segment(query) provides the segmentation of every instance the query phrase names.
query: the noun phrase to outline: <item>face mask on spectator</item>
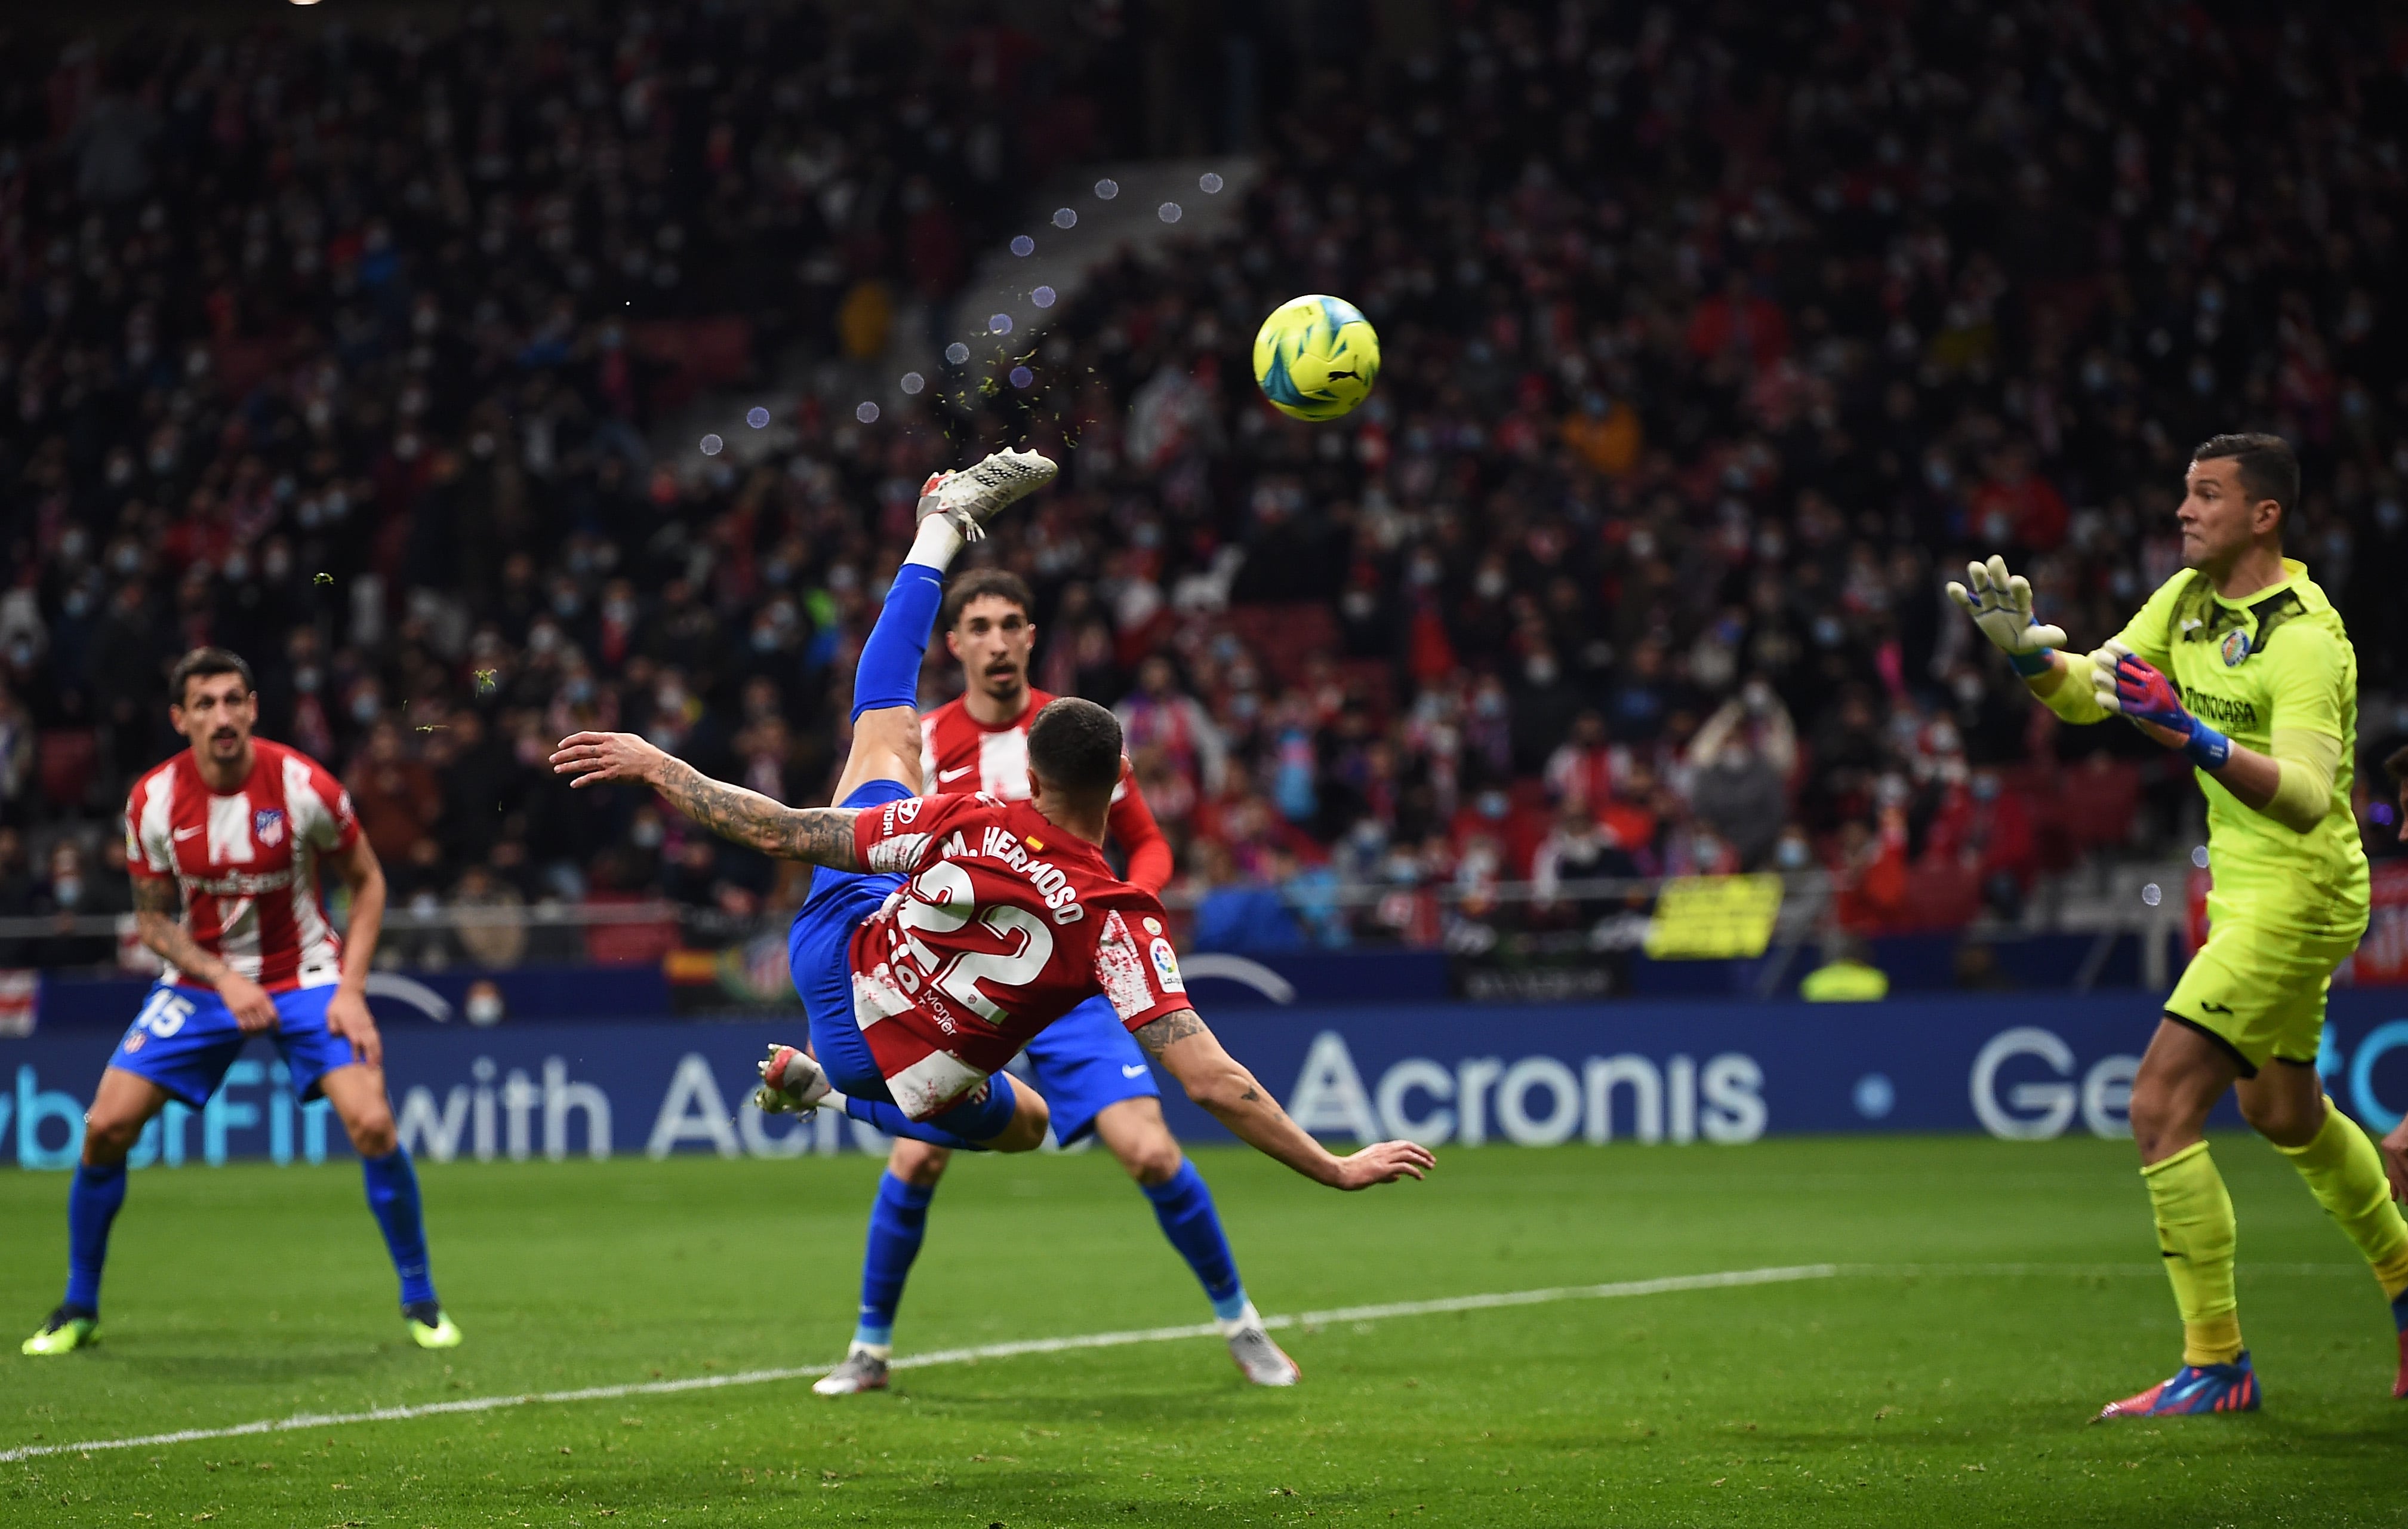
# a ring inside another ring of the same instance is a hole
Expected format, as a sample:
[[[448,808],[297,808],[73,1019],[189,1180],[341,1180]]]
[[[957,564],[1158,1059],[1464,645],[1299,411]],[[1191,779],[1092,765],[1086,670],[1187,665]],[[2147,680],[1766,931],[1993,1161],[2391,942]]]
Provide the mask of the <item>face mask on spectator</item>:
[[[647,850],[656,850],[665,840],[665,827],[656,815],[646,815],[638,817],[630,828],[630,839],[638,847]]]
[[[1532,655],[1525,661],[1525,678],[1531,686],[1543,688],[1555,684],[1558,672],[1556,661],[1551,654],[1541,653]]]
[[[466,998],[464,1006],[466,1018],[472,1026],[489,1027],[498,1023],[504,1016],[505,1004],[499,991],[490,983],[481,982],[472,986]]]
[[[1971,792],[1975,800],[1986,802],[1994,800],[1999,796],[2000,788],[1998,779],[1994,776],[1986,774],[1977,774],[1971,781]]]
[[[80,902],[81,883],[79,877],[66,876],[56,879],[52,885],[52,894],[54,902],[63,909],[72,909]]]
[[[1775,863],[1781,869],[1786,871],[1799,871],[1808,867],[1812,860],[1811,848],[1802,838],[1785,837],[1775,847]]]
[[[355,695],[351,703],[350,710],[355,722],[364,725],[373,722],[380,709],[380,699],[375,691],[364,689]]]
[[[305,695],[314,694],[320,686],[320,674],[315,666],[303,665],[295,668],[293,676],[293,684],[296,692]]]
[[[1484,567],[1475,577],[1475,591],[1481,599],[1492,600],[1501,599],[1510,584],[1504,570],[1492,566]]]

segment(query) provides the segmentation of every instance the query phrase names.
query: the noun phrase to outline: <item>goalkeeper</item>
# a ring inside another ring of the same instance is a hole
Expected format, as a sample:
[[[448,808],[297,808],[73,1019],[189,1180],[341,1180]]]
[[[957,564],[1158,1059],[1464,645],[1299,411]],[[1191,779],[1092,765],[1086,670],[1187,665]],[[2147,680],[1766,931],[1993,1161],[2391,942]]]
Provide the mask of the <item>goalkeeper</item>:
[[[2401,1367],[2394,1396],[2408,1396],[2408,1234],[2373,1142],[2324,1095],[2315,1064],[2331,971],[2352,954],[2369,920],[2369,874],[2350,801],[2358,689],[2355,656],[2338,613],[2300,563],[2281,557],[2280,535],[2299,498],[2300,470],[2293,450],[2278,436],[2218,435],[2195,451],[2178,516],[2185,569],[2156,592],[2115,639],[2087,657],[2061,651],[2066,634],[2033,621],[2031,588],[1994,556],[1948,590],[2053,713],[2070,723],[2095,723],[2117,713],[2194,764],[2206,800],[2212,874],[2209,937],[2170,996],[2133,1085],[2129,1118],[2185,1334],[2184,1364],[2172,1378],[2103,1409],[2103,1419],[2256,1409],[2260,1392],[2243,1341],[2234,1293],[2235,1214],[2202,1132],[2211,1109],[2231,1088],[2246,1121],[2295,1164],[2314,1194],[2374,1268],[2401,1333]]]

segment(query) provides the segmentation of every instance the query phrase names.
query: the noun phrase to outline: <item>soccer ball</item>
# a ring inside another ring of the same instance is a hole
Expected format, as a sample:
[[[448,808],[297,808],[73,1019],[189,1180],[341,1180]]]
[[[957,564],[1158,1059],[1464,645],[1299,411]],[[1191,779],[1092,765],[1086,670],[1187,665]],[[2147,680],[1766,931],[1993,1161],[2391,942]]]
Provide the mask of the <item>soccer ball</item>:
[[[1254,372],[1265,397],[1281,412],[1303,421],[1324,421],[1338,418],[1358,406],[1373,388],[1380,364],[1379,340],[1372,327],[1354,306],[1332,296],[1311,295],[1290,300],[1271,312],[1258,332],[1254,348]]]

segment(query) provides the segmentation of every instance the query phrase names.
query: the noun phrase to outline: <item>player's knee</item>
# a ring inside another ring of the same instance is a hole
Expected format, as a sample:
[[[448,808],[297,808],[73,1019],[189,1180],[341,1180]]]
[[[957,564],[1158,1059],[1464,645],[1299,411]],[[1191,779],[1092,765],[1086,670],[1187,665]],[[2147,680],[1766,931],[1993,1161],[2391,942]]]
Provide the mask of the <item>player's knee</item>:
[[[982,1144],[991,1150],[1009,1153],[1032,1151],[1041,1146],[1050,1126],[1050,1108],[1033,1089],[1022,1089],[1016,1091],[1014,1113],[1001,1133]]]
[[[380,1104],[344,1121],[347,1132],[355,1151],[364,1158],[382,1158],[393,1152],[397,1145],[397,1135],[394,1118],[389,1109]]]
[[[1125,1169],[1138,1183],[1149,1187],[1160,1185],[1177,1176],[1184,1161],[1181,1150],[1166,1126],[1142,1133],[1139,1140],[1122,1145],[1117,1154]]]
[[[125,1160],[138,1137],[145,1121],[137,1118],[113,1117],[96,1119],[88,1116],[81,1155],[83,1162],[94,1166],[108,1166]]]
[[[949,1163],[949,1149],[902,1137],[896,1141],[890,1154],[887,1171],[899,1181],[916,1188],[930,1188],[938,1183]]]
[[[2239,1104],[2245,1122],[2257,1132],[2278,1146],[2298,1147],[2313,1140],[2322,1124],[2322,1103],[2320,1098],[2296,1099],[2286,1096],[2246,1091],[2240,1094]]]

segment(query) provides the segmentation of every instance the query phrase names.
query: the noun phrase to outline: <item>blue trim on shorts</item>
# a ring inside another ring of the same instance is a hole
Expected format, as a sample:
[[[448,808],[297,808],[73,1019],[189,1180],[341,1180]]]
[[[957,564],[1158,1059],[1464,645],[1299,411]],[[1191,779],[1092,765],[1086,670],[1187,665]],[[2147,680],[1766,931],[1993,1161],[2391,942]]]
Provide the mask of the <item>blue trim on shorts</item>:
[[[1114,1103],[1136,1098],[1160,1098],[1160,1091],[1150,1064],[1107,998],[1099,994],[1088,998],[1032,1039],[1025,1049],[1034,1084],[1048,1104],[1057,1142],[1067,1147],[1091,1132],[1100,1113]]]
[[[144,1077],[190,1108],[201,1109],[252,1036],[242,1031],[234,1015],[215,989],[162,982],[154,984],[108,1065]],[[258,1037],[270,1040],[287,1065],[296,1097],[305,1103],[322,1096],[321,1081],[327,1072],[361,1060],[351,1040],[329,1033],[324,1014],[338,986],[330,984],[270,994],[279,1017],[276,1029]]]

